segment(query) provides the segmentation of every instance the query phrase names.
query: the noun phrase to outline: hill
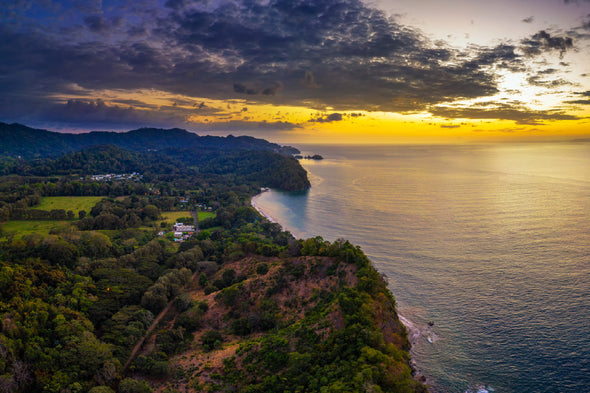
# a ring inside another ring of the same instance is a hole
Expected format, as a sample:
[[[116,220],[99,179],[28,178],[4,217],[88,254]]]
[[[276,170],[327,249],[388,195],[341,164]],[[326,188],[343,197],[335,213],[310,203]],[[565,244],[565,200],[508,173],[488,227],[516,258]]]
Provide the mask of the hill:
[[[295,154],[300,152],[296,149],[288,146],[282,146],[265,140],[247,136],[235,137],[231,135],[227,137],[201,136],[179,128],[168,129],[148,128],[143,128],[126,132],[118,132],[96,131],[81,134],[61,133],[28,127],[17,123],[9,124],[0,122],[0,139],[2,143],[0,147],[0,157],[20,157],[24,159],[52,157],[94,146],[109,144],[125,149],[142,152],[149,151],[158,151],[170,148],[184,148],[235,150],[240,149],[260,151],[270,151],[283,154]]]
[[[359,249],[342,240],[331,244],[317,238],[304,241],[302,245],[319,245],[331,251],[320,252],[305,250],[306,255],[277,258],[257,255],[226,263],[215,273],[205,273],[212,268],[209,263],[203,262],[187,290],[162,311],[147,339],[139,343],[128,362],[130,374],[139,379],[147,379],[157,392],[180,391],[187,392],[210,391],[254,392],[319,391],[372,391],[427,392],[423,385],[412,379],[408,353],[409,345],[406,332],[395,311],[395,302],[382,278],[374,269]],[[154,372],[163,358],[168,358],[168,372]]]

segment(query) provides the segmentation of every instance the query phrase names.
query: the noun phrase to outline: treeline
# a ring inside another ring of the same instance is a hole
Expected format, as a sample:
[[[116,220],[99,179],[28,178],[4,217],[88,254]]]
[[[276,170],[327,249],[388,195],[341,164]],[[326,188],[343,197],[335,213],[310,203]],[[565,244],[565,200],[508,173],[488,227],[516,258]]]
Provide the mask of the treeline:
[[[157,206],[150,204],[148,198],[141,198],[134,196],[119,200],[105,199],[96,204],[90,211],[90,217],[85,214],[80,214],[80,220],[74,223],[81,230],[100,230],[98,229],[110,230],[132,228],[136,228],[143,224],[147,225],[160,217],[160,210]]]
[[[224,181],[236,186],[248,184],[278,188],[291,191],[305,190],[310,187],[306,172],[294,158],[268,151],[247,150],[177,149],[169,149],[157,152],[133,152],[124,150],[114,146],[97,146],[78,152],[70,153],[54,159],[45,159],[26,161],[5,161],[1,167],[5,176],[12,175],[45,177],[56,176],[76,176],[83,177],[97,174],[114,173],[141,173],[146,183],[164,181],[171,178],[191,177],[206,178],[219,175]],[[105,182],[85,182],[79,181],[67,191],[69,195],[92,195],[125,192],[104,186]],[[139,188],[128,185],[126,187]]]

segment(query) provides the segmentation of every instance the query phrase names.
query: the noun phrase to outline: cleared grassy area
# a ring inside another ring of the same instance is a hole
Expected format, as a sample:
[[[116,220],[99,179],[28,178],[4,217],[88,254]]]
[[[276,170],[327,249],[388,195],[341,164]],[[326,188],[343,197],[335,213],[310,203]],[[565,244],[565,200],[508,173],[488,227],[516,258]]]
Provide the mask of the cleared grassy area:
[[[165,221],[168,223],[176,223],[179,218],[186,217],[192,217],[191,212],[189,211],[173,211],[171,212],[162,212],[163,221]],[[199,221],[203,220],[207,218],[213,218],[216,214],[212,212],[202,212],[197,212]]]
[[[44,236],[49,234],[49,231],[53,228],[57,227],[70,225],[70,221],[52,221],[48,220],[30,221],[22,221],[8,221],[2,225],[2,230],[7,233],[14,233],[16,238],[20,238],[24,235],[33,233],[37,233]]]
[[[40,205],[33,207],[35,209],[50,211],[56,209],[62,209],[66,211],[71,210],[77,215],[79,211],[83,210],[88,213],[100,200],[104,199],[104,197],[87,196],[80,197],[60,196],[58,197],[42,197]]]

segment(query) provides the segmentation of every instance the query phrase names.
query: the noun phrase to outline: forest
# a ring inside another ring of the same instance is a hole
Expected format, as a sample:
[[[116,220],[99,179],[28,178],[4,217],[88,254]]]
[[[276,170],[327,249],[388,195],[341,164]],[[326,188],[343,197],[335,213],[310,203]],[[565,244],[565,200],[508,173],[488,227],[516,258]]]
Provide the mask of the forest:
[[[360,249],[344,240],[298,239],[259,215],[248,202],[263,186],[302,191],[310,187],[305,171],[294,158],[265,150],[231,149],[219,150],[171,148],[156,152],[138,152],[104,144],[54,157],[28,160],[9,158],[1,162],[0,188],[0,392],[94,393],[167,392],[333,392],[356,391],[426,392],[424,385],[412,378],[406,332],[395,313],[395,301],[385,282]],[[190,216],[206,210],[193,236],[181,242],[172,237],[173,230],[165,215]],[[132,178],[97,180],[92,175],[135,172],[142,175]]]

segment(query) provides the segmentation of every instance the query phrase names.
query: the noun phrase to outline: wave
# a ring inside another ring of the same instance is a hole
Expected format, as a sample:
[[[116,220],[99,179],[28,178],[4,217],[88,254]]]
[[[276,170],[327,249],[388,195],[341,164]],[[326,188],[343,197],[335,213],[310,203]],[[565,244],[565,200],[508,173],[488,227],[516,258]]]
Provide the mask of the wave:
[[[433,331],[431,323],[424,326],[419,326],[412,322],[408,319],[402,315],[398,313],[398,316],[403,325],[405,326],[408,331],[408,337],[412,346],[416,343],[418,339],[423,338],[427,341],[432,344],[439,340],[439,336]]]

